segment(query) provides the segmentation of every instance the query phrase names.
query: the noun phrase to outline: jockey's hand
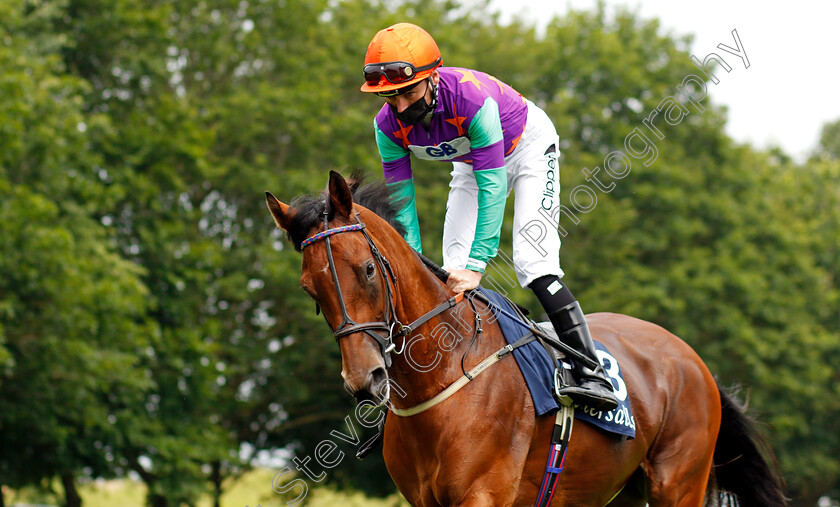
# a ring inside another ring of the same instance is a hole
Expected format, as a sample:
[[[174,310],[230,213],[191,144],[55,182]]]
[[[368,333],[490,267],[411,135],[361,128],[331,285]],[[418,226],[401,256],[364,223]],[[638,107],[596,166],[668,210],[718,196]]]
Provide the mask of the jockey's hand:
[[[450,275],[446,284],[455,292],[462,292],[468,290],[475,289],[479,284],[482,277],[482,273],[465,269],[456,269],[452,270],[449,270]]]

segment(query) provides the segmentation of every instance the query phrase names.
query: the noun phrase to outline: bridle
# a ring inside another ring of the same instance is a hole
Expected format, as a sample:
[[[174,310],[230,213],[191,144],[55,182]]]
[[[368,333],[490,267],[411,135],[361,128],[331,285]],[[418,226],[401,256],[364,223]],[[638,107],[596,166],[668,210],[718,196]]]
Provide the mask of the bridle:
[[[301,250],[319,241],[324,240],[330,269],[342,314],[342,321],[333,331],[333,335],[336,340],[354,333],[364,332],[374,339],[379,346],[386,368],[392,365],[391,352],[400,354],[404,351],[407,336],[425,322],[454,306],[463,299],[463,293],[454,296],[408,325],[403,325],[396,316],[395,303],[396,277],[389,262],[380,251],[371,237],[357,211],[355,215],[357,223],[333,228],[329,228],[328,209],[323,212],[324,230],[304,240],[301,244]],[[363,323],[358,323],[349,316],[340,285],[331,248],[330,237],[337,234],[358,231],[363,233],[384,282],[386,298],[383,313],[383,320]],[[402,347],[396,352],[395,337],[403,337]]]
[[[395,305],[396,278],[390,264],[377,247],[360,218],[359,213],[355,212],[356,223],[329,229],[328,210],[323,213],[324,230],[304,240],[301,244],[301,250],[323,239],[326,247],[328,261],[343,317],[342,321],[333,332],[334,338],[338,340],[353,333],[364,332],[377,341],[387,369],[392,365],[391,352],[401,354],[405,351],[407,338],[410,333],[431,319],[455,306],[463,300],[468,302],[475,317],[473,335],[468,348],[461,359],[461,368],[464,374],[437,395],[430,399],[410,408],[402,409],[392,406],[387,402],[389,395],[385,395],[386,402],[393,413],[401,417],[408,417],[424,411],[448,399],[470,381],[516,349],[535,340],[537,331],[535,326],[534,331],[514,343],[506,345],[486,358],[467,372],[463,362],[482,330],[482,320],[471,297],[465,298],[463,292],[455,295],[407,325],[403,325],[396,316]],[[358,230],[364,234],[372,254],[379,268],[386,287],[386,298],[382,321],[357,323],[349,316],[343,297],[331,248],[330,237],[334,235]],[[395,350],[394,338],[402,336],[403,340],[400,350]]]

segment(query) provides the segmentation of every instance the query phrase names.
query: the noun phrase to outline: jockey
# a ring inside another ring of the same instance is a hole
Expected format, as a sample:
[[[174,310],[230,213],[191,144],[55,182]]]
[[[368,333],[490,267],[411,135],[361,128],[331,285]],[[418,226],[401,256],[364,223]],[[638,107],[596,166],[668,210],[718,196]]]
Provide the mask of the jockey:
[[[474,70],[442,66],[441,54],[433,38],[419,26],[401,22],[378,32],[368,46],[364,69],[365,81],[360,90],[383,97],[386,102],[375,118],[374,130],[386,180],[395,202],[404,202],[398,218],[407,231],[406,240],[416,250],[422,253],[410,158],[451,162],[453,167],[443,233],[443,266],[450,274],[448,285],[456,292],[477,288],[487,264],[497,253],[507,195],[514,190],[513,261],[518,283],[533,290],[563,342],[598,362],[586,320],[575,297],[560,280],[563,275],[559,262],[560,238],[555,223],[541,229],[547,233],[537,242],[528,229],[536,223],[546,224],[546,217],[559,217],[558,134],[545,112],[508,85],[487,74]],[[577,403],[608,412],[618,406],[612,387],[600,365],[594,370],[576,361],[574,372],[579,384],[564,391]]]

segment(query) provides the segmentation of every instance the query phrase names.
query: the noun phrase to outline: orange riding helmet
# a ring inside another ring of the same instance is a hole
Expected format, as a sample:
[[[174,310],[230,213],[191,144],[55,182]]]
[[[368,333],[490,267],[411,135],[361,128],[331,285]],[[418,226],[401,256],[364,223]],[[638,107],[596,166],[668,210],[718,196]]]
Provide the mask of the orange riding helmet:
[[[421,27],[408,23],[399,23],[379,31],[369,44],[365,58],[364,72],[366,82],[359,88],[364,92],[386,94],[416,83],[429,76],[442,62],[440,50],[432,37]]]

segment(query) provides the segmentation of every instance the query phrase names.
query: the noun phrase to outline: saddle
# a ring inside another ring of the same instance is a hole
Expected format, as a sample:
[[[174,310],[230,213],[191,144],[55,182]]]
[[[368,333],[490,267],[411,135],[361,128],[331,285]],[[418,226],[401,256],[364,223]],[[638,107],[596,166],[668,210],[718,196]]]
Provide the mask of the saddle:
[[[549,322],[536,322],[529,318],[529,311],[503,294],[488,291],[496,301],[490,300],[483,291],[476,290],[475,297],[489,305],[493,306],[501,311],[504,304],[512,310],[512,315],[503,315],[513,321],[518,322],[535,336],[536,340],[546,351],[549,357],[553,358],[553,364],[558,366],[554,369],[553,396],[560,405],[569,406],[572,402],[568,396],[559,394],[562,388],[578,385],[572,374],[569,362],[570,356],[576,352],[560,341],[553,325]]]

